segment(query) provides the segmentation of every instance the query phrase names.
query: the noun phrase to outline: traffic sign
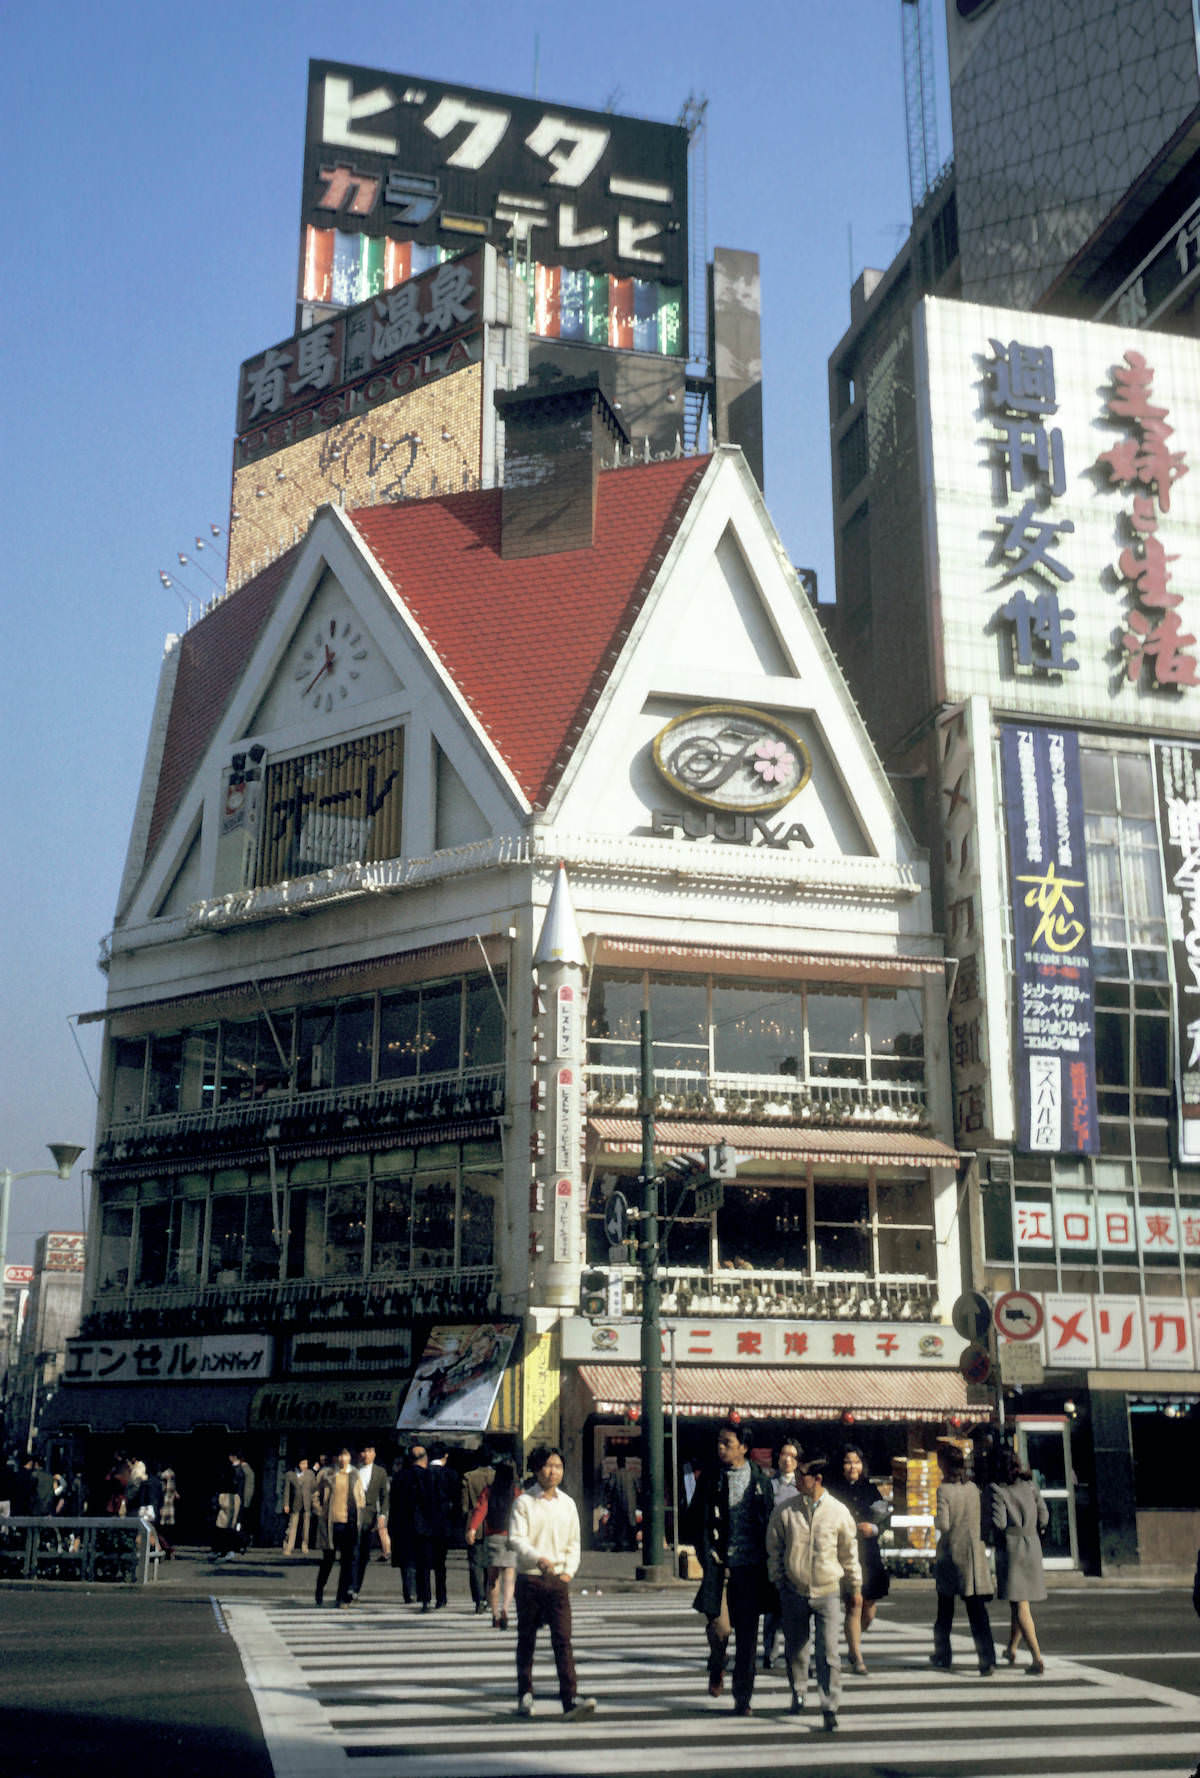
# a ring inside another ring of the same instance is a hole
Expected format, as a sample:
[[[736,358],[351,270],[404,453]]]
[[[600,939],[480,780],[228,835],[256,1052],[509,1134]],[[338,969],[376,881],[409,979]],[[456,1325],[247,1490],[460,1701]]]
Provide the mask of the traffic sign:
[[[1009,1340],[1021,1341],[1034,1339],[1041,1331],[1044,1321],[1042,1305],[1036,1297],[1026,1291],[1014,1290],[1003,1294],[997,1299],[994,1310],[994,1317],[997,1330]]]
[[[605,1202],[604,1213],[604,1225],[606,1238],[610,1247],[621,1247],[628,1236],[628,1202],[623,1192],[615,1189]]]
[[[1041,1385],[1044,1381],[1044,1366],[1039,1348],[1028,1342],[1005,1340],[999,1343],[998,1354],[1001,1379],[1007,1385]]]
[[[735,1179],[741,1156],[727,1141],[706,1148],[706,1156],[709,1175],[714,1179]]]
[[[953,1305],[951,1319],[956,1332],[968,1341],[979,1342],[984,1339],[991,1323],[992,1313],[988,1300],[982,1293],[969,1291],[959,1296]]]
[[[707,1215],[722,1208],[724,1199],[724,1179],[717,1179],[697,1185],[695,1197],[695,1214],[700,1215]]]
[[[991,1360],[986,1347],[972,1341],[959,1356],[958,1367],[966,1381],[973,1384],[986,1384],[991,1376]]]

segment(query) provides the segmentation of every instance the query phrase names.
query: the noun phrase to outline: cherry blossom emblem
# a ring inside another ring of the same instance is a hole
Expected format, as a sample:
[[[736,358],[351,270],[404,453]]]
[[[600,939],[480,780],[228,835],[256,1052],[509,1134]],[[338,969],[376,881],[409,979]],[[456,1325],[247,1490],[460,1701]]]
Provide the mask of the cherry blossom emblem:
[[[714,809],[762,813],[782,808],[808,783],[812,768],[809,753],[802,739],[778,718],[761,711],[734,705],[713,705],[695,709],[673,720],[656,737],[652,747],[655,766],[669,785],[689,800]]]

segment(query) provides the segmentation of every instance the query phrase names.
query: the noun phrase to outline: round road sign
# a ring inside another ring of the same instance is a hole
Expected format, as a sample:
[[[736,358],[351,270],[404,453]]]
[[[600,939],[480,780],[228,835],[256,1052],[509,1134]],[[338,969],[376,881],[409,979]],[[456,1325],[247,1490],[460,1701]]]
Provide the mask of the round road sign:
[[[974,1342],[982,1341],[986,1335],[992,1319],[991,1306],[986,1297],[978,1292],[969,1291],[958,1297],[953,1306],[951,1318],[953,1327],[964,1339]]]
[[[1008,1339],[1020,1341],[1034,1339],[1040,1332],[1045,1321],[1042,1306],[1037,1298],[1025,1291],[1015,1290],[1001,1295],[996,1302],[994,1310],[994,1319],[998,1331]]]
[[[991,1374],[991,1359],[985,1347],[976,1343],[970,1343],[959,1356],[958,1367],[967,1382],[978,1385],[987,1383]]]

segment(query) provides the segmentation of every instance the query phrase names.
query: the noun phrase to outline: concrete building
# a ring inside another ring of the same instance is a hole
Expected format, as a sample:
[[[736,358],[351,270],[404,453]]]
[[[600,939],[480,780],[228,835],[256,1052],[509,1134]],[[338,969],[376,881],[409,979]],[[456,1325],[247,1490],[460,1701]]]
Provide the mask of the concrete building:
[[[957,1145],[978,1157],[971,1179],[975,1284],[997,1296],[1021,1292],[999,1348],[1023,1442],[1054,1490],[1054,1558],[1093,1567],[1189,1558],[1199,1528],[1184,1473],[1199,1410],[1200,1180],[1192,1141],[1188,849],[1197,688],[1188,592],[1200,562],[1200,505],[1186,477],[1200,419],[1196,414],[1200,80],[1194,8],[1180,0],[1153,9],[1093,2],[1053,9],[1007,0],[983,9],[947,8],[956,159],[915,218],[911,240],[886,272],[866,272],[851,293],[851,326],[829,361],[838,601],[826,628],[915,832],[930,847],[936,919],[958,964],[950,1017]],[[1086,929],[1060,977],[1024,920],[1025,840],[1069,847]]]

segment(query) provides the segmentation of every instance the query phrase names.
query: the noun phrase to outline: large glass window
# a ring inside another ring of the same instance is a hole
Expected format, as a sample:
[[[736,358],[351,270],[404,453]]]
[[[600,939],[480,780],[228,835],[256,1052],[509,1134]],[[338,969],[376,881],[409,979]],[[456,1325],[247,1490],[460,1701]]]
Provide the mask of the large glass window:
[[[836,1277],[933,1279],[936,1275],[932,1193],[928,1175],[860,1180],[815,1180],[811,1186],[802,1178],[726,1185],[722,1207],[710,1217],[679,1217],[662,1236],[666,1267],[726,1271],[778,1271]],[[594,1181],[587,1212],[587,1251],[590,1264],[610,1262],[604,1226],[605,1191],[601,1178]],[[629,1176],[618,1181],[632,1205],[638,1202],[637,1181]]]
[[[151,1288],[164,1285],[167,1277],[170,1216],[170,1204],[165,1199],[155,1202],[142,1202],[139,1206],[135,1284],[140,1288]]]
[[[97,1274],[99,1291],[124,1291],[128,1284],[133,1232],[133,1205],[108,1203],[102,1209]]]
[[[778,1077],[817,1082],[924,1082],[923,1000],[919,990],[789,982],[737,983],[600,969],[591,978],[588,1007],[589,1062],[592,1066],[632,1071],[640,1066],[640,1009],[649,1001],[655,1066],[660,1072]]]
[[[117,1038],[113,1040],[111,1062],[111,1118],[114,1123],[137,1121],[144,1115],[143,1108],[146,1065],[146,1039]]]

